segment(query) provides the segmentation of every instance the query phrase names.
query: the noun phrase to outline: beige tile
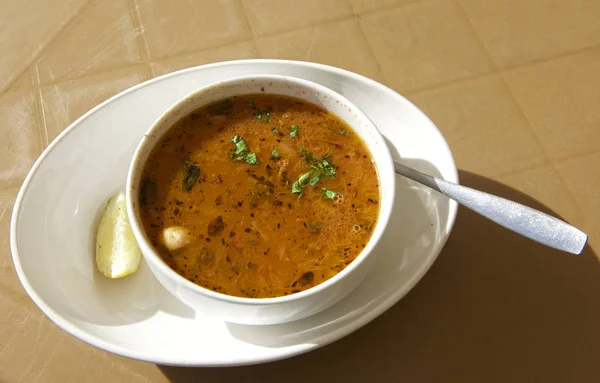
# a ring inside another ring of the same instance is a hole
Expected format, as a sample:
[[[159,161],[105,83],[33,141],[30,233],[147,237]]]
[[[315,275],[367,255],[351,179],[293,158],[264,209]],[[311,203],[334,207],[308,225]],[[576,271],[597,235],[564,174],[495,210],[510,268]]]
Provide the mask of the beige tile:
[[[216,62],[244,59],[258,58],[258,54],[251,42],[244,42],[242,43],[211,49],[189,54],[185,54],[180,56],[160,61],[152,64],[156,75],[161,75],[185,68]]]
[[[259,39],[256,41],[260,53],[263,58],[289,59],[316,62],[335,66],[350,70],[371,77],[376,77],[377,71],[377,63],[371,53],[358,24],[354,19],[330,23]]]
[[[177,0],[136,0],[142,24],[146,37],[151,60],[161,59],[184,53],[198,51],[203,49],[231,44],[250,39],[250,32],[246,26],[242,9],[240,3],[236,0],[203,0],[199,1]]]
[[[42,381],[45,376],[52,376],[52,382],[84,382],[101,383],[107,380],[111,382],[129,382],[133,383],[168,382],[154,364],[136,361],[117,356],[89,345],[65,333],[54,326],[55,330],[40,338],[41,347],[45,347],[41,354],[49,358],[43,363],[33,363],[25,376],[32,381]],[[19,340],[22,349],[19,355],[35,357],[36,355],[30,350],[35,341],[34,336],[20,335]],[[28,326],[19,326],[26,330]],[[49,326],[44,322],[44,329]],[[58,342],[52,338],[58,338]]]
[[[478,34],[496,63],[503,68],[524,64],[532,60],[547,58],[595,45],[600,44],[600,2],[596,0],[507,0],[459,0],[472,22]]]
[[[17,1],[3,1],[0,12],[0,50],[1,54],[0,63],[0,92],[26,69],[33,59],[69,20],[74,17],[79,10],[88,0],[66,0],[51,2],[44,0],[21,0]]]
[[[586,228],[590,244],[598,252],[600,244],[600,175],[598,169],[600,162],[600,153],[596,153],[591,155],[565,161],[557,164],[558,169],[564,180],[568,189],[572,192],[579,205],[583,207],[587,220]]]
[[[86,75],[91,72],[97,72],[112,68],[141,62],[143,58],[141,47],[137,34],[128,0],[113,0],[109,1],[95,1],[79,16],[77,20],[64,31],[57,42],[50,46],[37,63],[37,67],[41,84],[49,83]]]
[[[14,80],[12,84],[10,84],[5,93],[14,92],[21,92],[30,91],[34,87],[35,83],[35,71],[31,69],[27,69],[20,73],[19,77]]]
[[[552,158],[562,159],[600,149],[600,78],[600,48],[591,51],[536,64],[511,71],[505,75],[510,87]]]
[[[42,100],[48,139],[49,143],[72,122],[98,104],[121,91],[150,78],[149,68],[145,65],[133,67],[95,75],[47,86],[41,88]]]
[[[438,84],[491,71],[491,63],[472,30],[462,12],[454,2],[442,0],[411,4],[392,9],[379,11],[361,18],[361,22],[371,46],[389,85],[399,91],[408,91],[432,86]]]
[[[0,190],[0,232],[5,235],[0,235],[0,297],[3,291],[10,291],[11,295],[24,296],[24,292],[17,277],[11,255],[9,234],[10,230],[10,223],[13,205],[20,187],[9,187]]]
[[[421,0],[349,0],[349,1],[354,12],[357,13],[366,12],[378,9],[392,6],[397,5],[407,4],[412,2],[423,1]]]
[[[460,169],[488,177],[493,177],[540,164],[546,161],[545,155],[532,130],[515,103],[509,91],[498,76],[493,75],[419,93],[408,97],[428,115],[429,115],[443,133],[448,142]]]
[[[14,300],[14,295],[10,295],[0,289],[0,309],[4,313],[2,326],[0,326],[0,353],[4,361],[10,361],[10,363],[3,363],[0,368],[0,376],[12,382],[22,381],[23,375],[28,375],[31,369],[43,365],[43,358],[48,356],[51,351],[59,344],[64,336],[61,330],[43,317],[43,314],[33,307],[24,307]]]
[[[345,17],[349,17],[352,13],[350,5],[344,0],[242,0],[252,28],[258,36],[280,32],[293,30]]]
[[[36,308],[24,307],[0,290],[0,312],[4,313],[0,329],[0,354],[4,363],[0,363],[0,376],[3,382],[90,382],[101,383],[107,379],[112,382],[167,382],[155,365],[127,359],[110,354],[85,343],[68,334],[55,325]]]
[[[30,91],[12,92],[0,96],[0,134],[1,138],[0,143],[0,189],[20,185],[29,170],[41,152],[42,147],[34,93]]]
[[[561,180],[558,173],[552,165],[543,165],[532,169],[501,177],[498,180],[510,186],[531,197],[546,207],[551,214],[564,220],[577,227],[585,227],[586,220],[583,212]]]

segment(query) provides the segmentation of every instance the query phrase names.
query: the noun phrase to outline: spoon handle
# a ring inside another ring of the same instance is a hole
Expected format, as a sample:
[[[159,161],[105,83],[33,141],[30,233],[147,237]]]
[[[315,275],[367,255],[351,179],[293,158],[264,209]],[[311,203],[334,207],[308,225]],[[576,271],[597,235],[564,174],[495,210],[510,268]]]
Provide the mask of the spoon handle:
[[[420,183],[433,189],[506,228],[549,247],[575,254],[580,254],[586,243],[588,235],[563,221],[539,211],[506,199],[456,184],[439,179],[423,173],[394,161],[395,172]]]

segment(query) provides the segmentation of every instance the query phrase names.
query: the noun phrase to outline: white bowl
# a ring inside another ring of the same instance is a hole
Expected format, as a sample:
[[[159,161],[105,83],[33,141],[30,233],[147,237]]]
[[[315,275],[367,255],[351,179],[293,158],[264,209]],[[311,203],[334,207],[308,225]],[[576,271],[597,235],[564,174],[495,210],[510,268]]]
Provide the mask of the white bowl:
[[[391,156],[384,139],[370,119],[357,107],[344,97],[328,88],[303,79],[274,75],[238,77],[207,86],[185,97],[164,113],[152,126],[141,140],[132,160],[127,179],[127,208],[134,235],[151,270],[165,288],[184,303],[208,315],[233,323],[259,325],[284,323],[304,318],[324,310],[341,300],[363,281],[375,259],[369,256],[380,239],[389,220],[393,205],[395,192],[395,178]],[[171,269],[154,249],[144,231],[139,212],[139,192],[143,169],[149,155],[167,131],[179,120],[201,107],[216,101],[230,97],[258,93],[271,94],[295,97],[320,106],[342,119],[361,137],[370,151],[379,177],[380,193],[380,209],[377,224],[367,245],[354,261],[338,274],[326,281],[305,291],[286,296],[271,298],[247,298],[225,295],[194,284]]]
[[[435,261],[451,232],[457,213],[457,204],[437,192],[396,175],[396,203],[386,230],[373,253],[374,263],[365,280],[347,297],[328,309],[301,320],[270,326],[246,326],[212,319],[199,310],[193,310],[164,289],[144,260],[135,274],[116,280],[105,279],[96,269],[94,259],[95,230],[108,195],[124,189],[130,162],[142,136],[163,112],[185,96],[205,86],[237,76],[272,74],[297,77],[321,84],[343,95],[360,108],[376,125],[385,139],[395,160],[451,182],[458,182],[458,176],[451,152],[440,131],[417,107],[392,90],[366,77],[340,69],[315,63],[262,59],[236,61],[206,65],[168,74],[128,89],[92,109],[62,132],[41,155],[27,176],[16,199],[11,220],[10,237],[14,266],[25,291],[45,315],[63,330],[89,344],[115,354],[159,364],[187,366],[231,366],[271,362],[317,349],[346,336],[372,321],[402,299],[421,279]]]

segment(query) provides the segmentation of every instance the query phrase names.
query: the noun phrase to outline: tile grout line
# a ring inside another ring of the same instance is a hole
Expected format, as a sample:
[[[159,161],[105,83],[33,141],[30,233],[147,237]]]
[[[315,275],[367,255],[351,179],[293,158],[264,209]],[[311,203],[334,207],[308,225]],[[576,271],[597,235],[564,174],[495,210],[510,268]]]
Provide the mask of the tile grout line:
[[[484,52],[487,59],[489,63],[492,68],[492,73],[499,74],[500,70],[498,66],[487,48],[481,39],[477,30],[466,12],[462,6],[460,0],[451,0],[458,8],[468,26],[476,40],[479,47]]]
[[[238,0],[238,5],[240,6],[243,16],[244,22],[246,26],[250,33],[251,37],[250,42],[254,51],[258,57],[263,57],[258,48],[258,45],[256,41],[257,37],[257,34],[249,18],[245,4],[243,0]],[[224,46],[233,45],[228,43],[227,45],[222,45]],[[243,43],[241,41],[235,44]],[[212,49],[218,49],[217,47]]]
[[[36,106],[36,116],[38,120],[38,129],[40,137],[40,142],[42,146],[42,152],[49,144],[47,126],[45,113],[43,103],[42,87],[40,85],[40,81],[39,70],[36,64],[35,69],[32,68],[31,70],[35,70],[34,82],[38,85],[33,87],[36,94],[35,98]]]
[[[538,64],[542,64],[553,60],[565,58],[595,50],[600,48],[600,44],[594,44],[586,47],[571,51],[564,52],[550,57],[533,59],[526,62],[526,63],[519,65],[515,65],[509,66],[503,69],[501,73],[517,70],[521,68],[527,67]]]
[[[272,37],[304,29],[312,28],[323,25],[331,24],[344,21],[351,20],[354,16],[354,14],[349,14],[351,15],[337,17],[320,22],[312,22],[308,24],[301,27],[281,30],[273,32],[260,35],[256,34],[258,39],[263,39]]]
[[[598,154],[600,154],[600,149],[594,149],[587,152],[581,153],[567,157],[563,159],[556,160],[556,164],[558,165],[569,161],[581,159],[585,157],[592,156]]]
[[[487,72],[475,74],[470,76],[457,78],[450,80],[432,84],[421,88],[416,88],[403,91],[402,95],[407,98],[423,93],[431,91],[438,89],[445,89],[453,86],[458,85],[472,81],[476,81],[482,79],[486,77],[491,77],[498,74],[492,71],[491,72]]]
[[[9,186],[0,186],[0,192],[4,192],[10,189],[14,188],[18,190],[19,190],[21,186],[11,185],[7,185]],[[13,208],[9,209],[12,210],[12,209]],[[0,282],[1,284],[1,280]]]
[[[545,161],[531,165],[521,168],[513,170],[489,177],[487,177],[494,180],[498,180],[505,177],[509,177],[517,174],[526,172],[530,171],[547,166],[551,166],[551,162],[549,160],[545,160]]]
[[[166,57],[153,60],[146,60],[131,64],[133,63],[118,64],[113,66],[109,66],[96,70],[91,70],[82,75],[70,77],[48,82],[43,84],[39,84],[39,86],[51,86],[79,80],[84,78],[108,72],[130,68],[145,65],[151,65],[154,63],[185,57],[187,55],[203,52],[204,51],[218,49],[238,44],[250,42],[252,41],[248,39],[249,40],[242,40],[231,43],[194,50],[176,54],[176,55]]]
[[[22,289],[16,289],[9,286],[5,282],[0,281],[0,293],[3,297],[7,297],[14,305],[24,310],[30,311],[30,308],[24,305],[20,302],[23,298],[29,295]]]
[[[43,84],[38,84],[39,87],[54,86],[63,84],[71,82],[75,82],[89,77],[121,70],[125,70],[129,68],[144,67],[150,66],[153,63],[150,61],[141,61],[143,62],[119,64],[112,66],[108,66],[98,70],[91,70],[80,76],[75,76],[71,78],[67,78],[61,79],[57,81],[48,82]]]
[[[521,104],[508,83],[504,75],[506,71],[500,71],[496,63],[485,45],[481,40],[479,35],[475,27],[459,0],[454,0],[467,20],[469,25],[473,31],[480,45],[491,60],[493,66],[500,80],[507,90],[518,111],[528,124],[532,132],[535,139],[540,146],[548,162],[552,169],[556,174],[561,185],[566,191],[569,197],[575,204],[578,207],[585,218],[585,224],[587,227],[587,216],[583,207],[575,197],[573,193],[562,176],[558,168],[555,160],[551,157],[549,152],[541,139],[537,130],[529,117],[525,112]],[[534,65],[538,62],[530,64]]]
[[[131,10],[133,14],[133,20],[136,25],[136,30],[138,30],[138,44],[141,44],[141,47],[140,47],[146,63],[149,64],[151,76],[152,78],[157,77],[153,66],[151,63],[151,57],[148,44],[147,39],[145,35],[145,29],[143,25],[141,15],[139,9],[138,0],[129,0],[128,2]]]
[[[581,211],[586,220],[585,224],[587,227],[587,215],[585,214],[585,210],[573,193],[558,168],[557,161],[553,158],[541,139],[535,126],[523,108],[521,104],[508,83],[503,73],[500,73],[498,76],[506,88],[522,117],[527,121],[536,140],[540,146],[544,154],[547,158],[551,167],[555,172],[560,183],[565,189],[569,197]]]
[[[366,33],[364,29],[361,21],[360,14],[354,12],[354,9],[352,5],[349,0],[345,0],[354,15],[353,19],[357,26],[371,56],[376,64],[376,73],[379,74],[386,83],[389,83],[387,76],[383,72],[381,65],[375,54],[374,49],[373,49]]]
[[[436,2],[445,1],[447,0],[412,0],[408,2],[398,3],[394,3],[380,7],[358,12],[354,12],[354,8],[350,3],[350,7],[354,15],[360,15],[367,16],[378,12],[389,11],[398,8],[398,9],[417,5],[417,4],[429,2],[431,3]],[[348,1],[350,0],[345,0]]]
[[[66,22],[46,44],[39,52],[32,57],[29,64],[20,72],[18,72],[14,79],[10,82],[2,89],[0,89],[0,94],[2,94],[14,84],[23,74],[33,66],[37,66],[37,63],[42,55],[56,43],[60,38],[77,20],[82,13],[93,3],[101,0],[89,0],[85,4],[81,6],[77,13]]]
[[[436,88],[444,88],[470,81],[480,79],[489,76],[493,76],[495,75],[501,77],[501,75],[511,71],[529,67],[529,66],[556,59],[563,58],[586,52],[586,51],[600,48],[600,45],[577,51],[543,60],[527,63],[513,68],[500,71],[495,70],[466,77],[458,78],[444,82],[442,82],[421,88],[417,88],[406,91],[403,95],[411,95],[418,94],[422,92],[430,91]]]
[[[355,13],[352,6],[349,4],[350,15],[336,17],[319,22],[312,22],[304,26],[297,28],[284,29],[273,32],[260,35],[257,34],[257,38],[267,38],[303,29],[345,21],[353,19],[358,14],[366,16],[382,11],[385,11],[393,9],[413,6],[421,3],[442,1],[444,0],[417,0],[407,3],[389,5],[373,9],[359,13]]]

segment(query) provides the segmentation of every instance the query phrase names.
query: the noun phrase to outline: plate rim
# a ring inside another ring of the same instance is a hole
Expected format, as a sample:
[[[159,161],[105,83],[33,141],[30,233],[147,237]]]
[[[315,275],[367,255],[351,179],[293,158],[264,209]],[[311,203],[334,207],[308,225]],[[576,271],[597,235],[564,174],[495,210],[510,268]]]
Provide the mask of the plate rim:
[[[450,156],[451,166],[450,182],[459,183],[458,172],[452,151],[442,133],[427,115],[406,98],[390,88],[368,77],[343,69],[323,64],[294,60],[270,59],[245,59],[219,62],[196,66],[169,73],[137,84],[114,95],[89,110],[70,124],[45,148],[28,172],[15,199],[10,222],[10,243],[11,255],[18,278],[25,291],[38,307],[53,323],[66,332],[95,347],[128,358],[162,365],[177,366],[202,366],[206,367],[241,366],[265,363],[285,359],[306,353],[330,344],[362,328],[384,313],[403,298],[424,277],[438,257],[453,230],[459,205],[450,199],[449,210],[448,231],[441,238],[439,247],[423,266],[409,278],[405,288],[400,290],[398,294],[389,296],[384,302],[383,309],[369,311],[358,321],[353,321],[332,331],[324,341],[299,350],[293,350],[268,357],[239,359],[235,362],[178,360],[167,358],[158,358],[116,345],[77,327],[47,304],[35,291],[29,282],[21,265],[17,242],[17,228],[23,199],[37,170],[46,158],[62,140],[79,126],[82,122],[107,105],[128,94],[160,81],[202,68],[220,67],[260,63],[291,65],[300,68],[309,68],[337,74],[346,77],[352,77],[361,82],[366,82],[392,96],[400,98],[434,126]]]

